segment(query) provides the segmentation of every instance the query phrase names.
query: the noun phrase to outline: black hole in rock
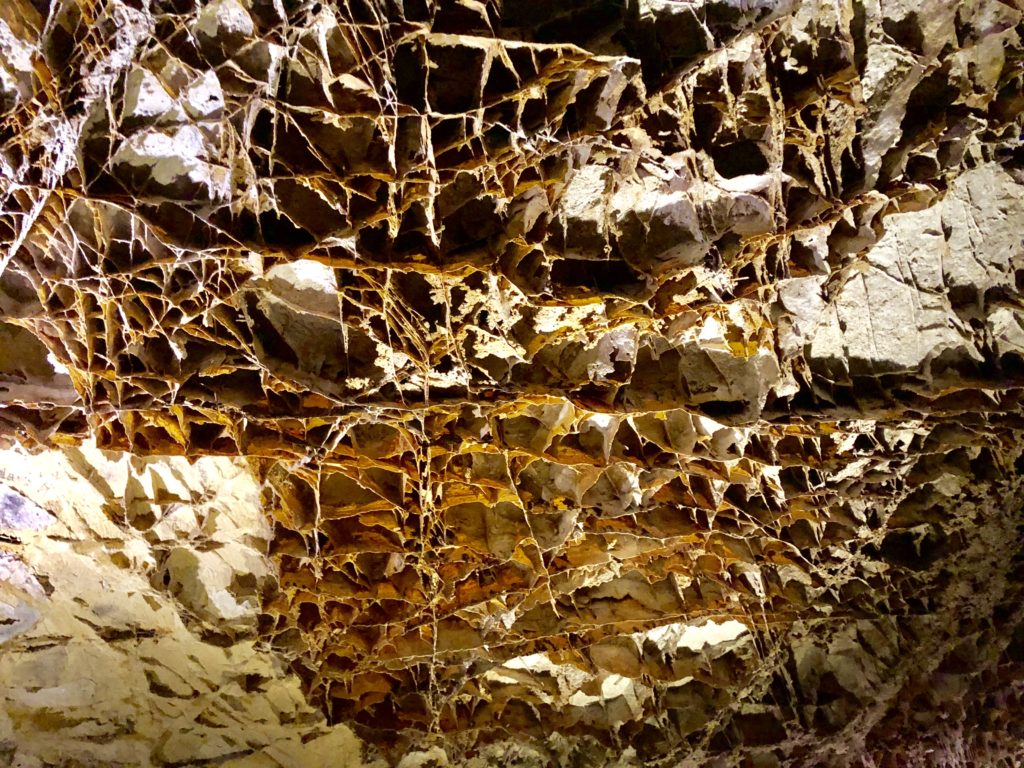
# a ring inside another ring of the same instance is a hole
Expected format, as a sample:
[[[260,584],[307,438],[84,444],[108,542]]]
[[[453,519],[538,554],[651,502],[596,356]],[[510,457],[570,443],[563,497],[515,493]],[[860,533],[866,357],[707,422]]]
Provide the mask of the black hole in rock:
[[[745,402],[712,401],[700,405],[699,410],[706,415],[715,418],[738,416],[742,415],[749,408],[749,404]]]
[[[819,108],[817,104],[810,104],[802,109],[800,112],[800,116],[805,126],[811,130],[818,130],[818,118]]]
[[[424,112],[426,105],[425,70],[422,64],[420,50],[411,44],[405,44],[398,47],[395,54],[393,63],[396,87],[399,100],[413,109]]]
[[[198,447],[208,447],[212,445],[215,440],[222,436],[224,429],[223,425],[208,422],[204,423],[195,423],[191,425],[189,437],[192,445]]]
[[[304,602],[300,608],[298,622],[301,628],[305,631],[309,631],[321,622],[320,612],[318,607],[315,603]]]
[[[905,146],[915,141],[920,133],[924,130],[948,108],[959,95],[958,89],[950,83],[949,67],[946,65],[923,79],[913,90],[908,100],[907,110],[901,124],[901,131],[904,137],[901,144]]]
[[[694,130],[695,134],[693,140],[695,149],[707,150],[714,145],[714,138],[722,123],[722,114],[719,108],[711,104],[697,104],[694,109]]]
[[[939,174],[939,166],[935,158],[930,157],[923,155],[918,155],[911,157],[908,161],[906,171],[906,175],[911,181],[922,182],[935,177]]]
[[[858,185],[863,182],[863,172],[858,158],[862,153],[859,136],[853,140],[851,150],[842,152],[841,159],[841,184],[844,193],[849,193],[858,190]]]
[[[480,93],[478,84],[483,73],[485,54],[482,49],[458,46],[431,46],[430,58],[437,65],[430,70],[428,80],[428,98],[431,108],[438,112],[447,113],[460,113],[479,107]]]
[[[494,125],[484,133],[484,141],[485,149],[490,153],[495,153],[503,149],[508,148],[511,144],[511,134],[509,130],[501,125]]]
[[[259,214],[259,227],[264,241],[267,245],[284,248],[294,248],[313,244],[316,240],[309,232],[296,226],[288,217],[270,211]]]
[[[710,149],[716,170],[722,177],[729,178],[750,174],[764,174],[768,169],[768,162],[757,142],[747,140],[719,147],[715,146]]]
[[[551,283],[556,286],[587,288],[602,293],[633,293],[644,285],[635,272],[623,261],[594,261],[575,259],[560,259],[551,266]]]
[[[885,18],[882,23],[883,30],[896,44],[917,54],[922,54],[924,39],[917,13],[911,12],[901,19]]]
[[[536,98],[526,102],[521,113],[521,125],[522,129],[528,131],[535,130],[541,127],[546,120],[547,114],[547,105],[544,99]]]
[[[485,102],[491,102],[514,91],[519,87],[520,83],[515,73],[506,66],[503,62],[496,58],[491,63],[483,93]]]

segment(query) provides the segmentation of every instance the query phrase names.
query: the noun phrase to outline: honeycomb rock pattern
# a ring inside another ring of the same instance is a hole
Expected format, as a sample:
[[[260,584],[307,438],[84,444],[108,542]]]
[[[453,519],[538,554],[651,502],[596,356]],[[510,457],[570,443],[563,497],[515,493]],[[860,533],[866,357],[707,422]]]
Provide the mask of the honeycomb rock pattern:
[[[1022,757],[1024,377],[1024,7],[1015,1],[739,0],[535,3],[524,0],[358,0],[348,3],[253,0],[17,0],[0,9],[0,436],[39,449],[95,439],[100,448],[143,455],[244,457],[259,483],[275,577],[262,585],[258,635],[297,674],[310,701],[398,764],[420,749],[443,760],[721,765],[1011,765]],[[122,523],[143,531],[159,521],[143,514]]]

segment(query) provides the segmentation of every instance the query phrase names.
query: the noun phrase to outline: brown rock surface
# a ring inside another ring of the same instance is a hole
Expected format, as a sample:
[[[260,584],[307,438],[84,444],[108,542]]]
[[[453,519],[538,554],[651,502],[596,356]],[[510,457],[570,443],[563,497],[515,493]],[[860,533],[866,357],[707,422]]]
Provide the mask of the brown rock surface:
[[[203,0],[16,0],[0,5],[0,561],[0,758],[18,766],[357,765],[1015,766],[1024,758],[1024,300],[1024,7],[1019,0],[625,0],[546,4],[519,0]]]

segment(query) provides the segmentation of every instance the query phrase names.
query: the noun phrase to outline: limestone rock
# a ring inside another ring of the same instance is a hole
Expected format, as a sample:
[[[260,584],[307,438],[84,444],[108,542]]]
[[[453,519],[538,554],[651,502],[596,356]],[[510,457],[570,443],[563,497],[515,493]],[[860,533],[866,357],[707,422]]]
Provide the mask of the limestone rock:
[[[399,765],[1008,766],[1023,760],[1024,414],[1024,7],[1016,0],[641,0],[541,3],[524,0],[296,0],[14,0],[0,8],[0,760],[16,765],[231,766]]]

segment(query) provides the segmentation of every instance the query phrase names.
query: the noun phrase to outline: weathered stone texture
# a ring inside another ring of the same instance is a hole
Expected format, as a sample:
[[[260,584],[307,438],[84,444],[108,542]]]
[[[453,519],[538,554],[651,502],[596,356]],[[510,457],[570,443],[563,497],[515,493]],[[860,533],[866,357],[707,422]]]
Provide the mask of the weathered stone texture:
[[[1024,487],[1024,7],[1020,0],[587,0],[565,4],[519,0],[14,0],[0,6],[0,433],[6,446],[0,499],[0,753],[23,765],[333,765],[338,759],[402,765],[1011,766],[1024,759]]]

